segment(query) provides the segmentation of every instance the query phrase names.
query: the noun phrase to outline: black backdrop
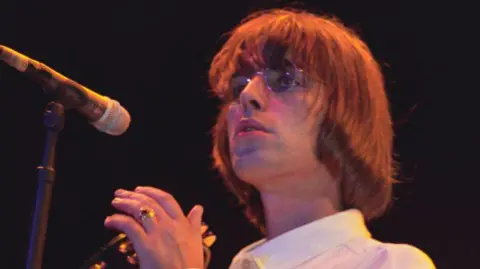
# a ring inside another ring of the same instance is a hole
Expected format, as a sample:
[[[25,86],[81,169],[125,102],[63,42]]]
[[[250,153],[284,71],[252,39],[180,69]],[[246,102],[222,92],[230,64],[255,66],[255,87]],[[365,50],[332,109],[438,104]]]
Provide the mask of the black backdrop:
[[[101,93],[119,100],[132,114],[132,125],[125,135],[114,137],[98,132],[74,111],[68,113],[66,127],[61,133],[57,151],[57,175],[47,235],[44,268],[78,268],[81,262],[115,234],[102,228],[104,217],[114,212],[109,203],[116,188],[132,188],[138,185],[154,185],[173,193],[187,212],[196,202],[205,205],[205,220],[217,235],[211,268],[226,268],[234,254],[244,245],[260,238],[260,234],[244,219],[233,197],[224,188],[217,174],[211,168],[209,131],[214,121],[218,102],[209,96],[206,76],[210,60],[223,42],[220,36],[233,27],[252,10],[283,5],[278,1],[68,1],[17,1],[3,0],[0,9],[0,42],[50,66],[59,72]],[[474,16],[466,16],[469,8],[457,2],[446,3],[408,2],[367,3],[363,1],[308,1],[301,6],[336,15],[360,32],[385,70],[394,119],[400,124],[396,128],[396,151],[402,164],[402,178],[409,182],[398,186],[395,205],[387,216],[370,224],[373,235],[381,240],[414,244],[427,252],[440,268],[457,268],[470,265],[476,252],[476,192],[474,182],[478,177],[475,154],[479,147],[475,129],[477,109],[474,96],[477,87],[469,65],[476,66],[469,50],[475,31],[466,29],[475,23]],[[2,268],[24,268],[36,189],[36,166],[40,164],[44,139],[42,119],[44,108],[48,101],[39,87],[2,63],[0,71],[2,141],[1,146],[1,257]]]

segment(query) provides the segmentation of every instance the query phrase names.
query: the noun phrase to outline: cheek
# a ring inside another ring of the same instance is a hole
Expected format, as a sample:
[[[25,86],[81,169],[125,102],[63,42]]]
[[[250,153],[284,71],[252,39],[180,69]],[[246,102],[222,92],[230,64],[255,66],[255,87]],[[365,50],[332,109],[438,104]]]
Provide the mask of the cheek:
[[[283,96],[275,102],[272,102],[271,112],[278,121],[278,126],[281,130],[280,134],[284,142],[294,148],[299,148],[310,147],[312,143],[316,140],[316,136],[318,127],[318,115],[313,110],[309,110],[311,100],[307,100],[308,96],[291,95]]]
[[[234,104],[233,104],[229,106],[226,117],[226,123],[228,134],[229,140],[230,142],[235,130],[234,129],[237,125],[240,120],[242,114],[240,105]]]
[[[287,95],[280,98],[273,99],[270,103],[269,109],[273,116],[277,119],[279,124],[284,128],[289,128],[292,132],[296,132],[291,128],[297,128],[303,124],[307,114],[306,113],[305,104],[294,95]]]

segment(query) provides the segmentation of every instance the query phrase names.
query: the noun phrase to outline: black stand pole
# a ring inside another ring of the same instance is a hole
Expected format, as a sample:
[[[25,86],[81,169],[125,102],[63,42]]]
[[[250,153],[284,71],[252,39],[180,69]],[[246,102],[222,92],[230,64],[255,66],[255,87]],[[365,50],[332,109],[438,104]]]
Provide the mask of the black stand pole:
[[[53,187],[55,179],[55,171],[54,166],[57,140],[59,132],[64,128],[64,107],[61,103],[50,102],[45,109],[44,120],[44,124],[47,131],[43,157],[41,166],[38,167],[38,184],[34,217],[31,230],[30,241],[26,269],[41,269],[42,265],[44,245],[48,221],[48,217],[51,201]]]

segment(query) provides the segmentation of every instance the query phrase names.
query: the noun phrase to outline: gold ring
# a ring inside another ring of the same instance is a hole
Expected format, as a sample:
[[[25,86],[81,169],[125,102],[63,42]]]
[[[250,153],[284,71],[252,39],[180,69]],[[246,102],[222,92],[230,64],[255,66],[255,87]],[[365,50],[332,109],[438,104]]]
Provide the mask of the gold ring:
[[[147,219],[155,217],[155,212],[151,209],[142,207],[140,210],[140,212],[139,217],[142,222],[146,220]]]

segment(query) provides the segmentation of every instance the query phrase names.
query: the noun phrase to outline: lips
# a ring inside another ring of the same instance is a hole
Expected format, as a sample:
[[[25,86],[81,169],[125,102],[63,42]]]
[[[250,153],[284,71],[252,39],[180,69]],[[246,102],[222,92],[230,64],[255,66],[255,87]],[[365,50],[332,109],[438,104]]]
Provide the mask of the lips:
[[[240,134],[244,134],[258,132],[266,133],[270,133],[270,132],[267,128],[257,121],[250,119],[246,119],[240,121],[235,131],[235,136],[237,136]]]

